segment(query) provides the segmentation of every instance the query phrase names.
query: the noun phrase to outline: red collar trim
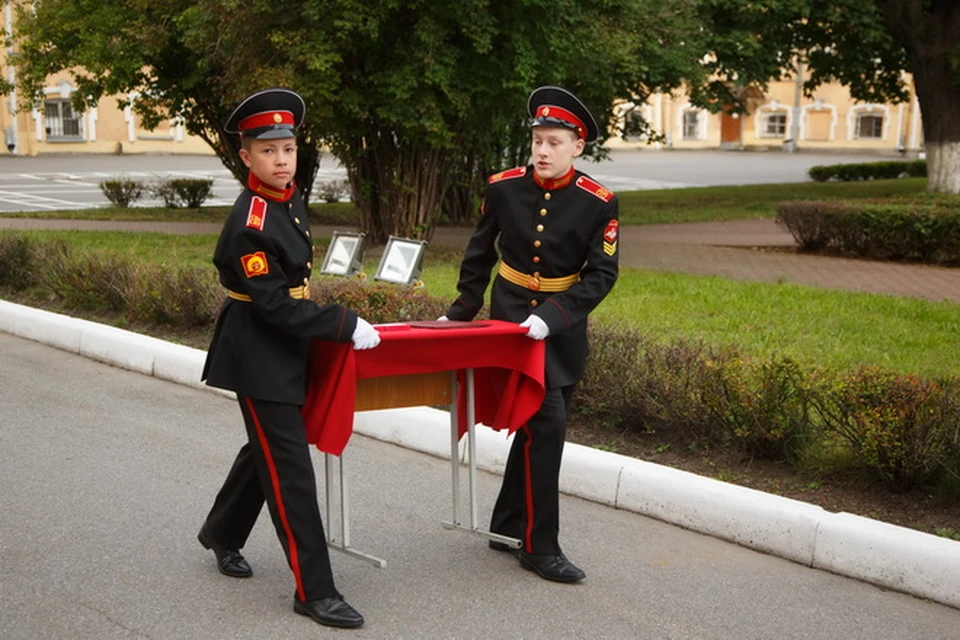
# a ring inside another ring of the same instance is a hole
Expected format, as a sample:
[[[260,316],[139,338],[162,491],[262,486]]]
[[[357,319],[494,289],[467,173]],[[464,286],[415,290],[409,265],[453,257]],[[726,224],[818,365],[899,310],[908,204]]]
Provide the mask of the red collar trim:
[[[268,199],[279,202],[286,202],[292,197],[295,190],[293,183],[284,190],[278,190],[265,184],[251,171],[248,174],[247,186],[256,193],[263,196]]]
[[[575,174],[575,170],[572,166],[569,171],[561,177],[547,180],[540,178],[536,171],[533,172],[534,181],[540,187],[549,191],[568,186],[573,180]]]

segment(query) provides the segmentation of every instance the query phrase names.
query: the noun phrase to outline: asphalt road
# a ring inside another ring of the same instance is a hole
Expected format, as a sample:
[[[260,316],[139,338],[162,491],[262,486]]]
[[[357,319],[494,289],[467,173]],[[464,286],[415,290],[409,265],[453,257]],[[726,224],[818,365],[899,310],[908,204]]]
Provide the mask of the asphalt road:
[[[256,571],[252,580],[229,580],[215,571],[213,556],[196,542],[195,535],[244,435],[235,403],[217,395],[114,368],[34,342],[0,334],[0,637],[6,640],[150,638],[310,638],[340,635],[361,638],[587,638],[735,640],[800,639],[945,639],[958,637],[960,611],[803,566],[627,512],[562,496],[564,550],[587,571],[588,579],[580,585],[550,584],[521,569],[510,556],[488,550],[480,538],[440,528],[449,511],[449,467],[445,461],[362,437],[354,437],[349,447],[353,546],[388,559],[383,570],[334,552],[334,567],[339,587],[368,620],[363,630],[333,633],[292,612],[293,582],[268,517],[264,513],[244,551]],[[486,516],[498,484],[498,477],[480,473],[480,512]],[[317,472],[322,484],[322,456],[316,454]]]
[[[213,197],[206,203],[210,205],[231,205],[239,191],[238,183],[216,157],[195,155],[56,155],[31,157],[0,156],[0,212],[67,210],[109,205],[98,185],[102,180],[124,176],[148,183],[172,177],[213,179]],[[875,155],[822,154],[813,153],[689,151],[622,150],[612,152],[610,160],[599,162],[579,161],[577,166],[615,191],[743,184],[795,182],[808,180],[807,171],[813,165],[874,161],[890,159]],[[345,172],[331,155],[323,155],[315,185],[345,178]],[[143,206],[163,204],[148,195],[138,203]]]

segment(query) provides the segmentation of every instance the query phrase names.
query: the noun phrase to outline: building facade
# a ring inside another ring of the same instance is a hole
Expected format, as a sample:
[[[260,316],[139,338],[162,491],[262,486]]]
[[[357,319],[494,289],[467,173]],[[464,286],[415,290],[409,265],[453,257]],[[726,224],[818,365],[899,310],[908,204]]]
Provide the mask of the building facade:
[[[752,91],[747,100],[749,112],[745,114],[713,113],[692,105],[684,93],[653,95],[647,103],[639,105],[627,102],[617,105],[617,120],[614,125],[619,131],[607,145],[616,148],[649,147],[648,140],[623,136],[626,119],[643,117],[664,140],[651,144],[655,148],[684,149],[723,149],[746,150],[776,149],[851,152],[876,152],[880,154],[917,156],[924,149],[919,103],[907,77],[910,95],[909,102],[898,104],[873,104],[855,102],[846,87],[838,84],[821,85],[811,97],[803,96],[794,77],[770,83],[766,92]]]
[[[27,156],[55,153],[183,153],[214,154],[201,138],[187,134],[181,118],[173,116],[153,131],[143,128],[140,119],[130,107],[119,107],[119,96],[103,97],[94,108],[79,113],[74,109],[71,99],[76,88],[71,82],[69,73],[65,72],[48,78],[43,91],[43,101],[29,110],[18,110],[19,96],[13,91],[4,96],[0,108],[0,128],[3,132],[5,152],[9,155]],[[15,55],[11,45],[0,50],[0,66],[4,71],[4,77],[11,85],[16,83]],[[15,2],[7,1],[0,16],[8,43],[12,42],[12,28]],[[121,97],[134,102],[139,95],[135,93]]]

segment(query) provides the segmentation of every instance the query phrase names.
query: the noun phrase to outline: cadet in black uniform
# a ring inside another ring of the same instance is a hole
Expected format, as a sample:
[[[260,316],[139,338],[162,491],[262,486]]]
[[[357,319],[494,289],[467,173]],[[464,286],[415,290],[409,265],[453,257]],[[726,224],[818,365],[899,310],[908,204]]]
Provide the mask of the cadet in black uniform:
[[[500,262],[491,293],[490,318],[520,323],[532,339],[546,339],[546,366],[547,392],[539,412],[515,435],[490,525],[491,531],[521,539],[522,549],[513,550],[521,565],[552,581],[577,582],[586,575],[565,557],[559,545],[559,473],[565,434],[567,410],[575,385],[583,375],[587,353],[586,318],[611,290],[618,276],[618,201],[614,194],[572,166],[573,161],[598,134],[597,124],[587,108],[568,90],[547,86],[533,91],[527,104],[532,121],[532,165],[507,170],[489,178],[480,211],[481,216],[462,260],[458,286],[459,296],[444,316],[452,320],[471,320],[480,310],[493,267]],[[501,542],[489,541],[492,549],[512,550]]]
[[[241,135],[240,157],[250,170],[246,188],[239,196],[224,225],[215,251],[214,262],[227,297],[219,316],[202,375],[207,384],[236,392],[248,435],[198,535],[201,545],[215,552],[220,573],[233,577],[251,577],[252,570],[240,553],[265,501],[296,582],[294,610],[330,627],[359,627],[364,618],[343,600],[335,587],[318,503],[314,471],[300,411],[305,399],[307,365],[312,339],[353,342],[356,349],[374,348],[381,340],[375,328],[341,305],[323,304],[308,299],[313,252],[306,207],[294,182],[297,164],[296,132],[306,108],[300,95],[285,89],[268,89],[245,99],[228,119],[224,130]]]

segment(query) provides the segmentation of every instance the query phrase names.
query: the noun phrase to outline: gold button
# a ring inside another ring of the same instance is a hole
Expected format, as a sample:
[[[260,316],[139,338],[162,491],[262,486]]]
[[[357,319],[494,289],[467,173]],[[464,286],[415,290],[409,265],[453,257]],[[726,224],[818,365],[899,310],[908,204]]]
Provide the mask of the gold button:
[[[309,269],[312,269],[312,262],[307,261],[309,262],[306,263],[306,267],[309,271]]]
[[[309,283],[308,277],[307,279],[306,276],[303,280],[304,287],[305,285],[306,287]]]
[[[546,216],[548,212],[547,211],[546,209],[541,209],[539,213],[540,213],[541,216]]]
[[[536,226],[536,230],[539,232],[545,231],[544,230],[544,225],[540,224]]]
[[[295,223],[299,225],[300,223],[300,219],[297,217],[295,217]]]
[[[550,192],[546,192],[544,195],[544,199],[546,200],[550,200],[551,198],[552,197]]]
[[[529,306],[535,307],[538,305],[538,301],[536,300],[531,300],[529,304],[531,305]]]
[[[533,244],[535,248],[536,247],[539,248],[542,244],[543,243],[539,240],[535,240]]]
[[[539,263],[541,259],[539,256],[534,256],[532,259],[534,263]]]

